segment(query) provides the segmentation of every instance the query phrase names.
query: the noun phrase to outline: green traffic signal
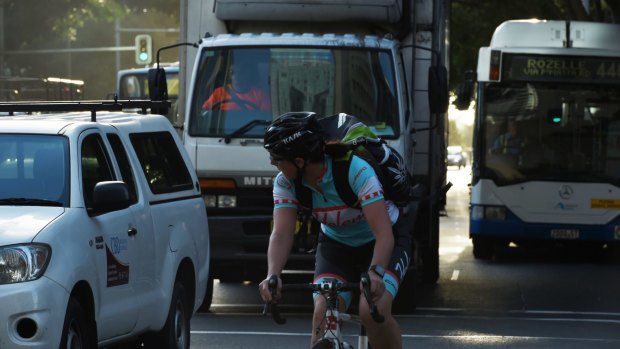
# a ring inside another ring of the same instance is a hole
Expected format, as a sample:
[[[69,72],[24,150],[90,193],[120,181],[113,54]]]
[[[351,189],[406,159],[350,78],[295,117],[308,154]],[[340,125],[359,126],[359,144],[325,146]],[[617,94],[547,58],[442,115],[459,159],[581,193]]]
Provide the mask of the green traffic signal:
[[[136,63],[141,65],[150,64],[152,61],[152,39],[150,35],[144,34],[139,34],[141,35],[136,35],[135,40],[135,57]]]

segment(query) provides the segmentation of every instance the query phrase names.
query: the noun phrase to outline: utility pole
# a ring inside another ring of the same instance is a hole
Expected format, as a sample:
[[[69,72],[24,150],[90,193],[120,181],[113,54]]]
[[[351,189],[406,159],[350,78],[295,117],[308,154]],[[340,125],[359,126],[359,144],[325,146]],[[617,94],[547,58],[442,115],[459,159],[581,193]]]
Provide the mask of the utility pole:
[[[4,18],[4,8],[5,4],[4,1],[0,1],[0,52],[4,52],[5,43]],[[0,76],[1,76],[5,75],[4,62],[4,54],[0,54]]]

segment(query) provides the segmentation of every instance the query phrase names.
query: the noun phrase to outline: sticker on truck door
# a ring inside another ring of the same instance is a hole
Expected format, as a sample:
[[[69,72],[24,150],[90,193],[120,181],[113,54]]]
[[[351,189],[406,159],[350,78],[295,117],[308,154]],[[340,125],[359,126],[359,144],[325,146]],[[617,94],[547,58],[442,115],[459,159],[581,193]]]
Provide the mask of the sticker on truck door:
[[[106,243],[106,255],[107,277],[107,287],[112,287],[127,284],[129,281],[129,265],[120,261],[117,257],[118,256],[126,255],[127,247],[127,240],[115,237],[110,240],[110,246]]]

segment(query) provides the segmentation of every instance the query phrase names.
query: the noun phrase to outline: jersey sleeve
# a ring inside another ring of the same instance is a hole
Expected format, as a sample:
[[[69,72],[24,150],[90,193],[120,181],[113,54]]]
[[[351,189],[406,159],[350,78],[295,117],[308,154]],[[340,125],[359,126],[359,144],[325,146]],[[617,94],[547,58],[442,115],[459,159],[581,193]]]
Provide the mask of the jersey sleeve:
[[[298,207],[298,203],[295,194],[295,189],[293,183],[291,182],[280,172],[276,177],[274,181],[273,192],[274,208],[281,208],[285,207],[296,208]]]
[[[357,196],[360,202],[360,205],[363,206],[381,199],[384,199],[383,189],[379,180],[372,166],[368,162],[357,156],[352,156],[351,163],[349,169],[349,182],[354,192]]]

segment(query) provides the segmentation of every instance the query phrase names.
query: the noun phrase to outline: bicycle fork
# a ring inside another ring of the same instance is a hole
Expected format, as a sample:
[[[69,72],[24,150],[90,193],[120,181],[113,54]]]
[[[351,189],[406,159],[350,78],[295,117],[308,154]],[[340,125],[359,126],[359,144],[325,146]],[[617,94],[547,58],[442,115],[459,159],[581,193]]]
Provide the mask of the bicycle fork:
[[[340,313],[334,309],[328,309],[326,313],[326,331],[323,338],[331,339],[332,343],[336,343],[335,349],[355,349],[352,345],[344,341],[340,342],[342,335],[340,325],[340,321],[347,321],[351,319],[351,315],[344,313]],[[371,349],[368,343],[365,327],[360,324],[360,332],[358,339],[357,349]]]

